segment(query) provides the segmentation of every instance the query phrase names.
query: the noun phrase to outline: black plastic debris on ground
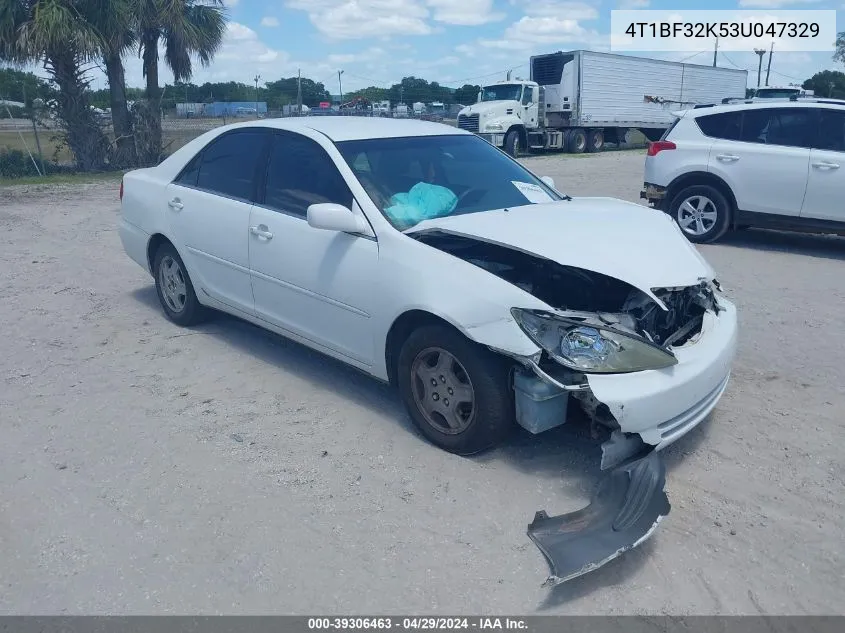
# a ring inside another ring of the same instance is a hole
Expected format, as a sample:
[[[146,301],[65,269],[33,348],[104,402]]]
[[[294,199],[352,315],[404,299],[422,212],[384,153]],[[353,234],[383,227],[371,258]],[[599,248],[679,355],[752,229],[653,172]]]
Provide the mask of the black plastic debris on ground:
[[[601,481],[589,505],[575,512],[551,517],[543,510],[536,513],[533,521],[528,527],[528,535],[541,551],[549,565],[550,575],[543,586],[553,586],[595,570],[645,541],[654,531],[663,517],[668,515],[671,507],[665,492],[665,465],[659,453],[652,451],[646,456],[624,464],[609,472]]]

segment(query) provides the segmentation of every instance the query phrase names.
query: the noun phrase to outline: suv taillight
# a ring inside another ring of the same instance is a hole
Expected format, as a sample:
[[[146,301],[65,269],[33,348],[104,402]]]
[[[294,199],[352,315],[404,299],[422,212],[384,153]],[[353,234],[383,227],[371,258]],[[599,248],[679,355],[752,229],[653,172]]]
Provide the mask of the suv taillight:
[[[124,186],[123,179],[121,179],[120,187],[119,192],[119,196],[121,201],[122,201],[124,190]]]
[[[653,156],[657,155],[660,151],[667,150],[672,150],[676,149],[676,144],[670,141],[660,140],[662,141],[651,142],[648,147],[647,156]]]

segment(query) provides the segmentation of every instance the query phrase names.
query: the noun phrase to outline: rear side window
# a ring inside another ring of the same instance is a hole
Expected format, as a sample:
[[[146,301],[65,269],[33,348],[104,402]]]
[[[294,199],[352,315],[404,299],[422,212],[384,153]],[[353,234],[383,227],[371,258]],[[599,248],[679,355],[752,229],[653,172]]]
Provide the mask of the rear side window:
[[[264,204],[270,208],[303,217],[307,216],[307,209],[311,204],[322,203],[335,203],[348,207],[352,206],[353,195],[333,161],[320,145],[311,139],[298,134],[275,134],[267,167],[266,186]]]
[[[767,108],[746,110],[743,116],[740,140],[744,142],[796,147],[810,147],[814,132],[813,117],[813,110],[802,108]]]
[[[696,119],[696,123],[704,135],[713,138],[732,140],[738,140],[740,136],[741,122],[741,112],[727,112],[711,115],[701,116]]]
[[[252,200],[255,182],[256,168],[263,153],[268,134],[258,128],[227,133],[212,142],[204,149],[195,186],[208,191],[243,200]]]
[[[818,135],[818,139],[814,145],[818,149],[841,152],[845,152],[845,111],[829,109],[820,109]]]

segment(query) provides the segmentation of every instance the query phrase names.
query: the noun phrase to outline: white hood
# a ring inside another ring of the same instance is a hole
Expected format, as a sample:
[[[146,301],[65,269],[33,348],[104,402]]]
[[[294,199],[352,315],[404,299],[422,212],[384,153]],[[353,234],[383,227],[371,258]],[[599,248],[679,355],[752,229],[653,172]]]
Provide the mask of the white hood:
[[[515,113],[520,106],[517,101],[509,100],[502,100],[500,101],[490,101],[477,103],[466,107],[459,112],[459,115],[465,115],[478,114],[482,116],[489,114],[504,114],[508,108],[513,108]]]
[[[688,286],[713,278],[713,270],[683,234],[671,218],[661,211],[612,198],[575,198],[568,201],[554,202],[426,220],[405,231],[411,233],[433,230],[440,230],[513,248],[554,261],[562,265],[581,268],[613,277],[631,285],[656,299],[651,289]]]

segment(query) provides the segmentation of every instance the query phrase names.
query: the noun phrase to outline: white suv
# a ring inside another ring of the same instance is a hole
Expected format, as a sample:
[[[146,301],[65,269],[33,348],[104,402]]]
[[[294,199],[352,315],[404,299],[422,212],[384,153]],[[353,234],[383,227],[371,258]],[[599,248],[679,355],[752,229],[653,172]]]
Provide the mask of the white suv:
[[[830,100],[803,99],[798,101],[707,106],[675,113],[676,120],[659,141],[650,144],[645,164],[644,190],[639,196],[671,215],[691,242],[714,242],[731,228],[755,226],[816,231],[845,232],[845,103]]]

